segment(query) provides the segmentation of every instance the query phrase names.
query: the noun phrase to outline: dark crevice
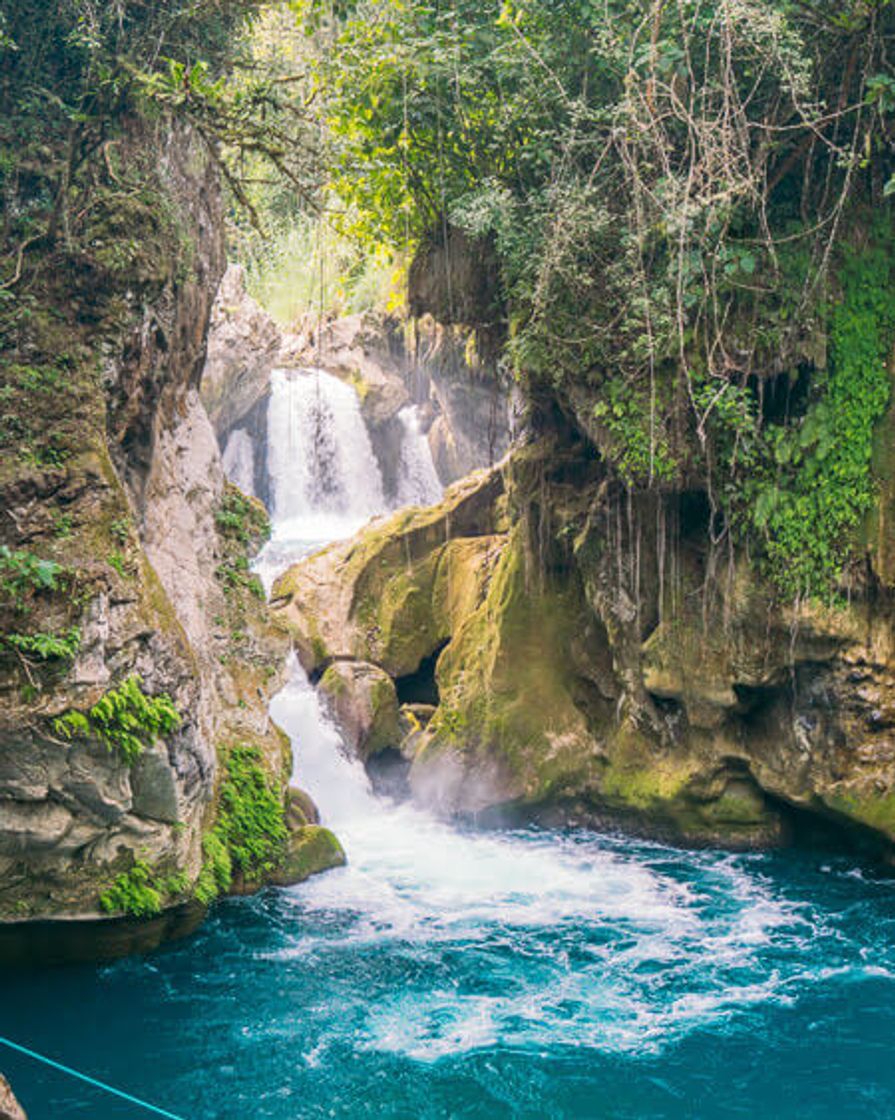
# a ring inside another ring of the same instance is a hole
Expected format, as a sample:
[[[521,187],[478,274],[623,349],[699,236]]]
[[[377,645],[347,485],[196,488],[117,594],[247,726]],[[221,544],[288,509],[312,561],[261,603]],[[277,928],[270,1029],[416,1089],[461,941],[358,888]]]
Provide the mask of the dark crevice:
[[[802,365],[794,372],[787,371],[768,377],[750,376],[747,381],[747,388],[760,409],[762,420],[765,425],[777,425],[786,424],[805,415],[807,408],[814,370],[812,366]]]
[[[438,659],[448,643],[447,639],[428,657],[423,659],[418,669],[414,672],[395,679],[395,684],[399,704],[425,704],[438,707],[440,698],[435,672]]]

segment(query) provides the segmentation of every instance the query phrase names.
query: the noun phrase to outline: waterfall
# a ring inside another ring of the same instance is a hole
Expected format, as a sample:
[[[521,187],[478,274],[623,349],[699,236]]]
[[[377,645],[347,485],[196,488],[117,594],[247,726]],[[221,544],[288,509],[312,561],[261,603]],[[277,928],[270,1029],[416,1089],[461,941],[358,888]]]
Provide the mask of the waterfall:
[[[718,859],[713,853],[681,856],[660,847],[576,832],[477,833],[455,827],[408,803],[375,796],[362,763],[350,756],[318,693],[293,655],[288,683],[271,703],[271,717],[291,736],[296,783],[308,790],[345,847],[349,864],[284,893],[272,948],[249,958],[297,962],[282,974],[324,979],[307,1012],[312,1024],[307,1051],[323,1070],[342,1070],[335,1047],[348,1037],[357,1054],[414,1059],[420,1068],[498,1046],[520,1049],[649,1054],[691,1032],[711,1036],[744,1007],[788,998],[787,985],[804,984],[804,924],[788,901],[776,899],[750,857]],[[257,564],[266,581],[356,520],[385,510],[382,482],[354,391],[325,373],[276,374],[270,415],[270,453],[275,537]],[[432,501],[440,492],[415,412],[402,412],[398,501]]]
[[[382,479],[362,416],[358,395],[351,386],[320,370],[275,370],[272,375],[268,428],[272,516],[278,534],[294,540],[324,540],[349,535],[372,516],[386,511]]]
[[[434,465],[428,440],[420,427],[418,411],[414,406],[406,406],[398,415],[402,430],[402,438],[398,481],[397,502],[398,506],[417,505],[425,506],[437,503],[442,496],[442,487]]]
[[[226,477],[248,495],[255,496],[254,479],[254,447],[252,439],[248,432],[243,429],[236,429],[230,433],[222,458],[222,466]]]
[[[352,386],[319,369],[279,370],[273,371],[268,419],[268,466],[274,539],[259,562],[259,572],[267,582],[293,559],[312,546],[353,535],[369,518],[388,512],[381,471],[363,417],[360,398]],[[392,508],[436,503],[443,494],[426,437],[420,428],[416,407],[408,406],[399,413],[401,439],[396,498]],[[230,478],[243,471],[242,464],[252,445],[246,433],[234,433],[227,447]],[[246,438],[234,444],[237,435]]]

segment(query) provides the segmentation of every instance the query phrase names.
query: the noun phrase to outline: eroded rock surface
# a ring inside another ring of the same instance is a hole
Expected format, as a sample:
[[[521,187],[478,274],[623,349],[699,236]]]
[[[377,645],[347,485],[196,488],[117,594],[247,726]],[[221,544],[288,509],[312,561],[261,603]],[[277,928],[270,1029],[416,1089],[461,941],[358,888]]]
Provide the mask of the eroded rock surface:
[[[210,861],[205,842],[217,819],[222,756],[235,746],[252,749],[270,787],[283,797],[291,772],[291,751],[267,713],[268,699],[283,678],[288,639],[272,625],[247,558],[262,540],[265,512],[225,482],[214,430],[197,392],[211,307],[224,269],[223,221],[216,168],[188,129],[163,124],[133,127],[128,158],[157,162],[159,203],[122,216],[132,223],[136,258],[90,275],[82,292],[71,275],[46,295],[48,312],[34,319],[26,350],[3,366],[4,387],[28,432],[28,442],[0,462],[0,609],[4,639],[0,646],[0,913],[5,944],[32,924],[57,919],[99,919],[101,900],[121,877],[144,865],[162,915],[148,924],[164,937],[172,924],[164,918],[189,904]],[[161,726],[146,713],[163,701],[175,715]]]
[[[688,843],[751,847],[785,842],[804,818],[835,825],[889,853],[895,844],[895,653],[890,612],[865,602],[801,608],[780,605],[743,556],[718,567],[706,598],[706,544],[691,500],[675,494],[653,494],[633,502],[608,480],[597,458],[546,440],[516,451],[501,468],[449,490],[442,505],[374,523],[352,541],[328,548],[291,569],[275,586],[276,610],[288,626],[309,672],[345,678],[372,665],[392,679],[399,700],[432,659],[437,706],[403,704],[391,746],[410,763],[409,783],[417,801],[442,812],[498,821],[534,820],[616,827]],[[660,571],[661,537],[673,522],[678,541],[673,567]],[[351,704],[340,715],[351,744],[364,756]]]
[[[0,1120],[27,1120],[26,1114],[14,1095],[11,1087],[7,1079],[0,1074]]]

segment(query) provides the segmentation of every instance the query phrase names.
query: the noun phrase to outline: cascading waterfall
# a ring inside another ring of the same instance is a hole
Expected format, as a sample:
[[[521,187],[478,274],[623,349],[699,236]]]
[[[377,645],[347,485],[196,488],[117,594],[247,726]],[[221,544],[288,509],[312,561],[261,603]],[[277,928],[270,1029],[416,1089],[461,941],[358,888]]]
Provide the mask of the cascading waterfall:
[[[293,661],[289,683],[271,703],[271,714],[291,736],[298,783],[307,788],[347,849],[348,865],[292,888],[220,905],[197,935],[158,954],[97,968],[67,968],[37,982],[23,970],[3,977],[0,1031],[194,1120],[447,1120],[673,1120],[765,1116],[789,1120],[895,1116],[895,1079],[891,1059],[895,1019],[895,915],[890,884],[862,873],[849,857],[824,853],[682,852],[656,844],[574,831],[472,832],[373,795],[362,765],[350,757],[305,673]],[[277,550],[265,552],[262,568],[268,579],[320,542],[319,534],[381,508],[381,488],[356,406],[331,379],[300,374],[278,377],[270,452],[275,465]],[[2,1071],[29,1092],[31,1116],[114,1115],[88,1096],[74,1104],[68,1083],[16,1064],[13,1054]]]
[[[322,370],[275,370],[272,375],[268,423],[268,460],[273,534],[256,567],[268,590],[278,572],[310,548],[352,535],[369,519],[388,511],[381,473],[362,414],[359,397],[351,386]],[[425,434],[421,431],[416,407],[408,406],[399,413],[401,435],[396,506],[432,504],[440,499],[442,491]]]
[[[268,428],[268,456],[274,526],[277,535],[294,540],[325,540],[349,534],[371,517],[386,510],[381,475],[362,416],[358,396],[352,387],[321,370],[275,370],[272,375]]]
[[[149,958],[60,970],[50,983],[23,970],[4,976],[0,1031],[193,1120],[447,1120],[659,1120],[764,1115],[781,1120],[895,1116],[891,1042],[895,1029],[895,914],[890,883],[863,873],[850,857],[820,852],[731,854],[679,851],[655,844],[572,831],[471,832],[372,794],[363,766],[350,758],[305,674],[293,663],[291,681],[272,703],[272,715],[292,736],[298,783],[308,788],[346,848],[349,865],[290,889],[222,904],[196,936]],[[323,375],[278,375],[271,429],[278,548],[263,558],[268,579],[321,541],[320,534],[382,509],[381,487],[352,391]],[[88,1096],[73,1103],[70,1085],[8,1057],[3,1071],[30,1094],[25,1102],[32,1116],[114,1115]]]
[[[439,502],[442,492],[442,487],[436,471],[427,437],[421,430],[418,411],[414,406],[406,406],[398,415],[402,430],[402,439],[399,469],[397,501],[398,506],[429,505]]]
[[[502,1045],[516,1048],[569,1046],[606,1054],[653,1054],[694,1031],[716,1028],[750,1006],[787,1004],[792,985],[807,983],[802,955],[803,921],[797,907],[774,895],[744,857],[682,856],[661,847],[580,833],[518,832],[483,834],[461,830],[412,806],[375,797],[361,762],[349,757],[315,690],[294,658],[289,685],[273,700],[271,715],[293,740],[297,782],[307,788],[347,849],[348,868],[316,878],[292,892],[297,918],[295,933],[277,959],[306,962],[334,952],[348,959],[373,956],[387,975],[409,958],[414,974],[433,977],[396,985],[375,979],[376,999],[366,987],[342,993],[342,1015],[354,1023],[363,1049],[427,1062]],[[401,464],[405,501],[440,494],[414,413],[405,411]],[[354,421],[334,431],[351,446],[336,448],[325,442],[325,466],[334,462],[363,490],[372,454]],[[303,482],[310,524],[344,486]],[[293,539],[291,555],[279,554],[284,567],[310,546]],[[299,396],[305,410],[312,383],[304,381]],[[316,479],[306,464],[291,478]]]

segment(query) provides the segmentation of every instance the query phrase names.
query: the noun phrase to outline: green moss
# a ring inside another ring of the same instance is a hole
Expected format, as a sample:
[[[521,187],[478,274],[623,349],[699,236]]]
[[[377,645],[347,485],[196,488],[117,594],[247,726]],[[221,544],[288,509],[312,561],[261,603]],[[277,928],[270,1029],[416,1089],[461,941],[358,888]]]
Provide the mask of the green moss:
[[[612,750],[612,761],[603,774],[601,786],[603,794],[627,807],[643,810],[653,808],[660,804],[667,804],[680,797],[696,772],[693,760],[668,758],[651,763],[645,757],[633,760],[624,757],[625,751],[620,759]]]
[[[870,793],[860,790],[844,789],[839,792],[835,792],[824,796],[824,802],[832,810],[895,839],[895,793]]]
[[[886,412],[890,394],[889,360],[895,332],[895,255],[890,234],[876,226],[876,243],[860,251],[847,251],[838,273],[842,296],[829,312],[830,368],[826,379],[821,381],[821,394],[798,426],[772,428],[767,435],[765,480],[747,491],[753,522],[764,536],[770,574],[781,591],[792,596],[828,595],[837,583],[855,542],[856,532],[874,501],[875,489],[872,473],[875,428]]]
[[[195,898],[204,905],[209,905],[219,896],[226,893],[231,886],[233,872],[232,859],[224,841],[215,830],[203,837],[202,845],[204,860],[194,891]]]
[[[313,875],[344,865],[346,861],[346,857],[339,841],[331,831],[319,825],[306,825],[295,834],[273,880],[280,885],[290,885],[301,882]]]
[[[431,758],[445,748],[463,751],[470,759],[499,765],[519,798],[535,802],[590,773],[594,763],[593,738],[569,691],[568,647],[579,625],[581,602],[575,587],[561,589],[549,586],[530,588],[527,582],[522,529],[514,529],[495,567],[483,603],[465,620],[439,660],[437,673],[442,702],[429,727],[435,736],[419,759]]]
[[[196,897],[206,905],[229,888],[234,873],[238,871],[247,882],[257,881],[274,870],[283,858],[288,833],[283,802],[275,784],[266,773],[261,752],[257,747],[243,744],[230,747],[223,752],[223,779],[220,790],[217,818],[213,828],[203,841],[205,861],[196,886]]]

